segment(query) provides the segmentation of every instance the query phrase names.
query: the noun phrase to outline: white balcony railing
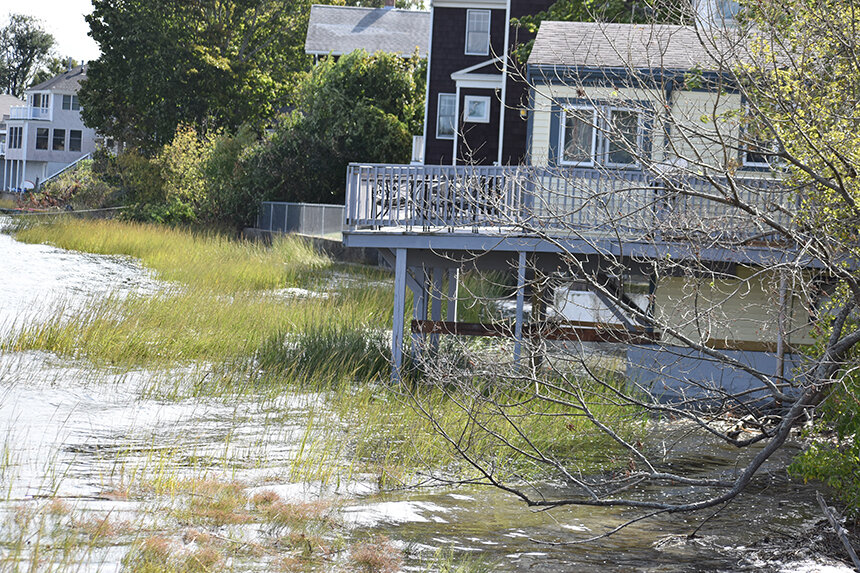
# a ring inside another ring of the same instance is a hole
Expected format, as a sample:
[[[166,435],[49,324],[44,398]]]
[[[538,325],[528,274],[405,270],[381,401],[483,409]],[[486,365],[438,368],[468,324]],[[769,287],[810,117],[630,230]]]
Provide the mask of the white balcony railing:
[[[765,217],[784,225],[789,224],[788,205],[792,195],[775,181],[768,179],[733,179],[731,183],[687,176],[670,180],[657,178],[641,171],[499,166],[362,165],[350,164],[347,176],[345,230],[400,228],[409,230],[419,227],[424,231],[489,230],[496,228],[499,233],[565,235],[586,233],[647,239],[697,238],[770,239],[774,232]],[[722,193],[730,191],[737,194],[738,201],[759,210],[761,217],[729,204]]]
[[[39,120],[52,121],[52,108],[47,108],[27,106],[13,106],[10,110],[10,119],[15,120]]]
[[[6,146],[5,142],[0,142],[0,155],[5,156],[6,150]]]

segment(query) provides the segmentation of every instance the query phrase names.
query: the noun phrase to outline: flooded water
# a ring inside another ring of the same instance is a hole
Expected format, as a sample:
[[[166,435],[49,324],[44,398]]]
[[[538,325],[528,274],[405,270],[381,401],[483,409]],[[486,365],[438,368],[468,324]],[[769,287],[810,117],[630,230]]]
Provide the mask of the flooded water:
[[[292,479],[299,450],[306,446],[308,412],[326,407],[324,395],[294,395],[275,400],[163,399],[145,392],[155,377],[192,378],[201,374],[193,369],[165,372],[111,370],[38,352],[4,353],[0,359],[0,514],[13,521],[23,505],[58,498],[80,510],[127,518],[142,530],[150,525],[141,517],[148,502],[122,494],[123,487],[145,472],[151,481],[169,482],[204,475],[244,483],[253,489],[274,491],[286,499],[332,499],[351,534],[383,533],[407,553],[406,570],[423,570],[421,563],[442,548],[452,548],[457,559],[470,555],[482,557],[490,570],[509,571],[717,571],[851,572],[850,568],[800,551],[794,556],[774,548],[801,543],[812,525],[820,519],[812,488],[788,480],[782,468],[791,451],[774,461],[748,492],[706,523],[694,538],[687,538],[712,513],[664,517],[639,523],[608,539],[580,545],[570,543],[605,531],[629,517],[625,511],[581,508],[534,512],[506,493],[484,488],[434,488],[380,493],[373,476],[355,476],[351,482],[324,486]],[[0,233],[0,334],[23,317],[37,317],[58,305],[85,304],[89,297],[120,292],[156,292],[159,283],[131,260],[73,253],[46,246],[23,245]],[[103,545],[61,567],[44,562],[32,570],[121,571],[128,542]],[[677,463],[700,464],[704,473],[734,464],[734,453],[694,437],[679,450]],[[0,533],[0,558],[13,551]],[[234,562],[231,569],[246,570]]]

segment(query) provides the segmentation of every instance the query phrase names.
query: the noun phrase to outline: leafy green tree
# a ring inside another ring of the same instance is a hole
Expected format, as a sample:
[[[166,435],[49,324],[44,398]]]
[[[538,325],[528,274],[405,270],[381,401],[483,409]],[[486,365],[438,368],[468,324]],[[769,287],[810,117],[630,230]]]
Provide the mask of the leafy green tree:
[[[860,269],[857,265],[860,249],[857,230],[860,219],[860,118],[860,74],[855,57],[860,45],[856,32],[860,17],[849,0],[789,0],[781,3],[749,2],[742,12],[742,26],[754,33],[750,53],[738,73],[745,82],[750,115],[756,119],[755,140],[765,142],[764,150],[785,174],[792,189],[797,190],[796,226],[804,234],[803,247],[825,267],[822,313],[827,319],[821,326],[817,353],[821,365],[812,401],[818,408],[817,429],[829,432],[833,439],[818,441],[795,462],[793,470],[806,479],[820,479],[837,488],[848,508],[860,517],[860,385],[857,374],[860,358],[856,345],[860,339]]]
[[[205,0],[198,2],[171,0],[94,0],[94,11],[87,17],[92,36],[101,48],[102,56],[90,63],[87,82],[83,85],[80,94],[85,122],[105,135],[152,153],[173,139],[177,126],[187,123],[201,133],[218,128],[233,130],[245,122],[258,123],[270,117],[286,103],[297,72],[306,69],[309,59],[302,51],[310,2],[271,0]]]
[[[35,75],[42,65],[46,64],[49,60],[49,55],[54,43],[54,37],[43,30],[36,19],[30,16],[13,14],[6,26],[0,29],[0,89],[5,93],[20,97],[28,86],[32,84]]]
[[[423,121],[423,105],[424,89],[420,81],[423,65],[418,58],[407,60],[388,54],[378,53],[371,56],[362,51],[356,51],[337,60],[327,59],[320,62],[300,83],[296,92],[296,110],[281,121],[271,138],[255,150],[246,160],[251,177],[251,184],[269,197],[282,200],[312,202],[342,202],[344,197],[344,183],[347,164],[351,161],[406,163],[410,155],[412,134],[419,131]]]
[[[31,83],[35,85],[39,84],[67,71],[70,66],[75,67],[80,64],[77,60],[68,58],[50,57],[35,74]]]
[[[557,0],[546,10],[535,14],[512,19],[512,24],[519,27],[533,37],[544,20],[553,21],[568,21],[591,22],[595,21],[625,23],[652,23],[656,22],[677,23],[682,21],[684,12],[682,8],[683,2],[679,0],[652,0],[648,1],[632,0]],[[515,55],[519,62],[526,62],[533,46],[533,39],[516,47]]]

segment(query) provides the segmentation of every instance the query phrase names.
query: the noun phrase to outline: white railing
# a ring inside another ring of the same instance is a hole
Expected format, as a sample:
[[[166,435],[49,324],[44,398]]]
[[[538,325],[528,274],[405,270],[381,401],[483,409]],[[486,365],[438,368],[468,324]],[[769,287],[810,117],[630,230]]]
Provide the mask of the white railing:
[[[6,149],[6,143],[4,142],[0,142],[0,155],[5,155]]]
[[[10,119],[17,120],[41,120],[52,121],[52,108],[47,108],[27,106],[14,106],[10,108]]]
[[[552,168],[525,166],[457,166],[350,164],[347,176],[345,230],[403,227],[407,230],[443,231],[493,229],[506,233],[547,233],[558,235],[586,232],[653,239],[659,235],[696,237],[766,238],[772,231],[758,218],[723,201],[693,195],[711,194],[717,199],[730,188],[726,181],[687,177],[675,180],[659,179],[641,171]],[[771,179],[733,179],[733,189],[741,201],[753,206],[782,224],[788,223],[788,216],[778,208],[791,200],[790,194]]]
[[[91,153],[87,153],[69,164],[48,176],[42,181],[38,183],[41,186],[62,174],[63,173],[73,168],[83,161],[91,158],[92,154]]]

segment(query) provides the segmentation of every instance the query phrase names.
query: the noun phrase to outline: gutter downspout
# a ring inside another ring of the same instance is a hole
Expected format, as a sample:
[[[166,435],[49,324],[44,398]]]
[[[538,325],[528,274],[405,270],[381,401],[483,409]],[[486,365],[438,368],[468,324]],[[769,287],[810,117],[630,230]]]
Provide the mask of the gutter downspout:
[[[505,30],[503,52],[502,83],[500,113],[500,120],[498,140],[498,150],[497,165],[502,165],[504,138],[504,130],[506,111],[506,88],[508,80],[508,65],[510,32],[510,20],[511,4],[512,0],[507,0],[505,12]]]

